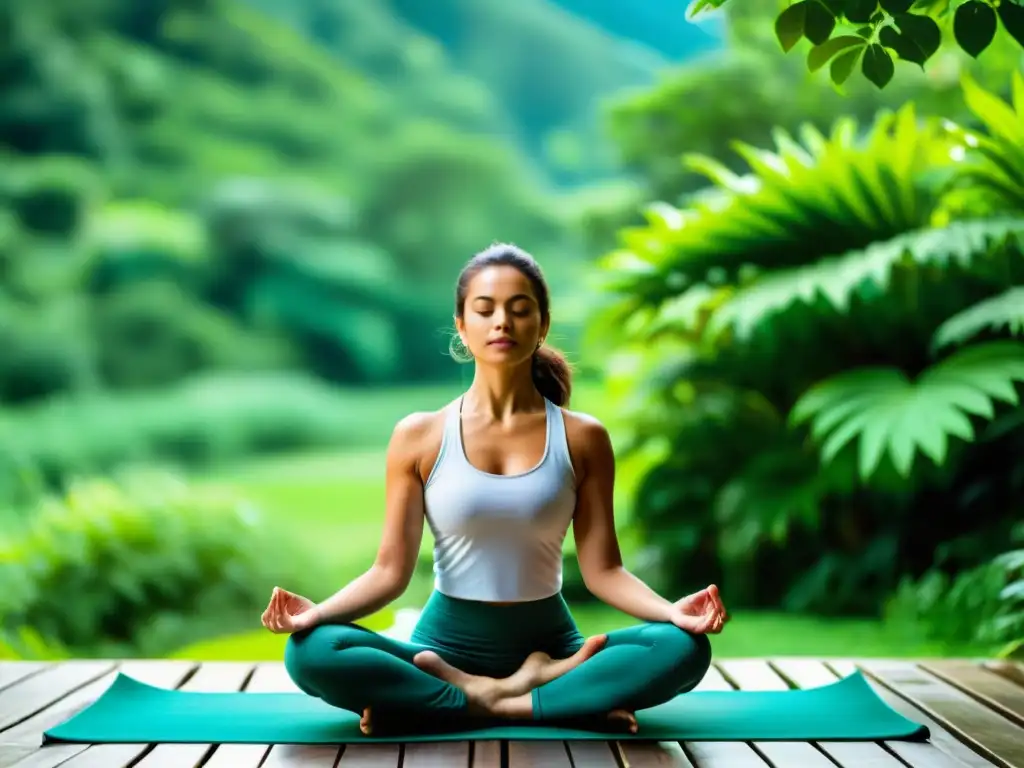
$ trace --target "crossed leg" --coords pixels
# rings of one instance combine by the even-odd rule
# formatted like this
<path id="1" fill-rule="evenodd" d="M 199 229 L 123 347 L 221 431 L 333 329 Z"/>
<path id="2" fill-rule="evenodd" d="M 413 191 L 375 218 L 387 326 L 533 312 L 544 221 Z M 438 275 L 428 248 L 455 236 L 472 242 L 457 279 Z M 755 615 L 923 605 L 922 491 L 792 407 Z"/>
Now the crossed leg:
<path id="1" fill-rule="evenodd" d="M 696 686 L 711 666 L 711 648 L 707 636 L 692 634 L 670 624 L 655 623 L 635 626 L 590 639 L 565 663 L 534 655 L 541 674 L 524 673 L 523 668 L 512 677 L 533 685 L 528 691 L 487 678 L 468 674 L 430 652 L 416 654 L 415 663 L 465 693 L 470 710 L 476 713 L 510 719 L 549 720 L 585 719 L 604 716 L 634 732 L 638 731 L 634 711 L 656 706 Z"/>
<path id="2" fill-rule="evenodd" d="M 285 649 L 285 668 L 299 689 L 332 705 L 361 715 L 360 729 L 369 734 L 374 728 L 375 712 L 415 714 L 425 717 L 497 714 L 493 705 L 523 695 L 565 674 L 591 657 L 600 649 L 602 638 L 592 638 L 565 659 L 554 659 L 543 653 L 532 653 L 513 674 L 502 679 L 468 675 L 456 669 L 462 660 L 455 658 L 444 659 L 435 651 L 413 643 L 396 640 L 355 625 L 323 625 L 291 635 Z M 455 677 L 448 680 L 438 671 L 455 670 Z"/>

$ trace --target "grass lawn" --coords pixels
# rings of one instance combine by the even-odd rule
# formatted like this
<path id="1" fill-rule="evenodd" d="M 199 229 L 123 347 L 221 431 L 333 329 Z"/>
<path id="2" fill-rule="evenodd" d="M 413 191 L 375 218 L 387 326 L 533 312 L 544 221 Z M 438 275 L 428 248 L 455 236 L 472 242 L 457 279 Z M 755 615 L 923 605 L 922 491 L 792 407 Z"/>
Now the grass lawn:
<path id="1" fill-rule="evenodd" d="M 324 585 L 323 594 L 309 596 L 319 600 L 370 566 L 379 540 L 384 506 L 384 449 L 394 422 L 409 410 L 434 407 L 458 393 L 457 388 L 421 390 L 392 398 L 376 398 L 372 406 L 380 412 L 380 446 L 359 451 L 268 459 L 250 462 L 219 474 L 215 479 L 233 485 L 261 508 L 275 534 L 295 541 L 309 561 L 328 565 L 338 582 Z M 899 637 L 879 623 L 870 621 L 822 619 L 777 613 L 739 612 L 714 643 L 718 657 L 778 655 L 868 655 L 891 656 L 970 654 L 970 650 L 926 646 Z M 284 638 L 260 631 L 205 642 L 179 650 L 175 655 L 202 659 L 280 659 Z M 584 634 L 607 631 L 634 623 L 630 617 L 596 604 L 573 604 L 572 609 Z M 420 607 L 432 588 L 428 576 L 421 574 L 393 607 Z M 598 390 L 581 388 L 572 406 L 606 419 Z M 619 473 L 623 491 L 629 485 L 632 469 L 625 466 Z M 427 530 L 421 549 L 427 555 L 433 541 Z M 619 514 L 624 521 L 628 515 L 624 492 Z M 625 539 L 622 546 L 627 555 L 632 545 Z"/>

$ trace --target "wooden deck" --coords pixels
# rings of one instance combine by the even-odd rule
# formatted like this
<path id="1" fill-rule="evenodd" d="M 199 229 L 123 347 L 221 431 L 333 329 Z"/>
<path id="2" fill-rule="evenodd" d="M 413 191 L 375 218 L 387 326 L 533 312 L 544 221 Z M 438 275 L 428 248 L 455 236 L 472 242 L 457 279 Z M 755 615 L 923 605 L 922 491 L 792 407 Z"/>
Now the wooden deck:
<path id="1" fill-rule="evenodd" d="M 0 662 L 0 768 L 120 768 L 127 765 L 142 768 L 281 768 L 288 765 L 315 768 L 525 768 L 536 765 L 545 768 L 765 768 L 899 768 L 906 765 L 915 768 L 1024 768 L 1024 665 L 997 662 L 786 659 L 717 661 L 700 688 L 778 689 L 824 685 L 860 667 L 878 691 L 896 710 L 932 729 L 930 742 L 686 742 L 682 743 L 578 742 L 469 742 L 438 744 L 319 746 L 273 745 L 121 745 L 41 744 L 42 732 L 95 700 L 112 681 L 117 669 L 154 685 L 198 691 L 284 691 L 295 690 L 280 664 L 165 661 L 74 661 L 58 663 Z"/>

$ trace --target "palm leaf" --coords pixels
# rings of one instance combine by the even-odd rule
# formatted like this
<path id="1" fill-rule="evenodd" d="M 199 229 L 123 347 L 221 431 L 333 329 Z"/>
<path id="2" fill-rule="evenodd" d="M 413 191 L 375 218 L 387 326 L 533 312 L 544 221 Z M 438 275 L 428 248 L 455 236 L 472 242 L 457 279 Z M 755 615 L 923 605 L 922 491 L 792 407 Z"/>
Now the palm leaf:
<path id="1" fill-rule="evenodd" d="M 1005 210 L 1019 210 L 1024 208 L 1024 77 L 1018 72 L 1014 72 L 1012 78 L 1013 103 L 1008 103 L 983 88 L 970 76 L 965 75 L 962 80 L 965 104 L 985 129 L 984 135 L 951 125 L 951 132 L 962 145 L 968 148 L 966 159 L 954 182 L 957 187 L 966 188 L 968 195 L 995 201 L 996 207 Z"/>
<path id="2" fill-rule="evenodd" d="M 935 332 L 933 342 L 933 349 L 937 350 L 950 345 L 960 344 L 986 330 L 998 331 L 1006 328 L 1011 335 L 1024 335 L 1024 286 L 1017 286 L 1010 289 L 999 295 L 980 302 L 960 312 L 946 320 Z"/>
<path id="3" fill-rule="evenodd" d="M 663 204 L 646 210 L 647 225 L 623 230 L 621 248 L 608 255 L 600 265 L 620 289 L 656 303 L 694 284 L 733 281 L 748 267 L 758 271 L 809 264 L 928 224 L 938 192 L 923 182 L 927 173 L 939 167 L 953 167 L 950 151 L 958 139 L 932 120 L 919 125 L 911 105 L 894 114 L 882 114 L 862 138 L 854 121 L 841 118 L 827 137 L 807 125 L 800 130 L 798 139 L 778 130 L 773 151 L 737 143 L 736 150 L 746 161 L 752 173 L 742 178 L 726 170 L 717 160 L 702 156 L 687 156 L 686 163 L 707 176 L 720 194 L 698 198 L 679 211 Z"/>
<path id="4" fill-rule="evenodd" d="M 886 241 L 815 264 L 777 272 L 763 277 L 737 292 L 716 312 L 707 325 L 709 335 L 713 337 L 731 328 L 738 338 L 746 338 L 764 321 L 798 303 L 809 305 L 822 300 L 838 312 L 847 310 L 852 297 L 867 284 L 883 292 L 888 287 L 894 268 L 906 259 L 917 265 L 945 265 L 952 262 L 967 268 L 992 250 L 993 246 L 1009 242 L 1016 246 L 1024 237 L 1024 218 L 1007 220 L 959 222 L 946 227 L 909 232 Z"/>
<path id="5" fill-rule="evenodd" d="M 829 464 L 844 447 L 855 440 L 859 442 L 858 466 L 862 479 L 873 475 L 887 451 L 901 476 L 908 477 L 916 452 L 922 452 L 938 465 L 944 461 L 951 436 L 972 442 L 975 435 L 969 416 L 991 419 L 995 414 L 994 401 L 1018 404 L 1015 382 L 1024 382 L 1024 344 L 1011 341 L 999 341 L 967 348 L 929 368 L 914 383 L 899 369 L 872 367 L 855 369 L 823 381 L 809 389 L 798 401 L 791 412 L 790 421 L 794 426 L 810 421 L 812 438 L 821 443 L 821 459 Z"/>

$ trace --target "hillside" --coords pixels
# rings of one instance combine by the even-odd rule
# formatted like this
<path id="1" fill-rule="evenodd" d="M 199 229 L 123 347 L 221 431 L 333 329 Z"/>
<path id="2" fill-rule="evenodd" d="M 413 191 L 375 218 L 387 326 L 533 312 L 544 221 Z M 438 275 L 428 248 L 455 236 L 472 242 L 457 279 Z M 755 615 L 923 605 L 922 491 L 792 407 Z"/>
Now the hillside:
<path id="1" fill-rule="evenodd" d="M 420 34 L 408 48 L 397 47 L 386 28 L 375 32 L 369 21 L 348 33 L 367 44 L 361 55 L 403 61 L 408 76 L 394 75 L 395 89 L 356 64 L 342 61 L 286 25 L 236 0 L 157 0 L 144 6 L 125 0 L 16 0 L 0 7 L 0 26 L 11 33 L 1 53 L 0 147 L 5 169 L 0 189 L 0 398 L 16 404 L 71 390 L 161 387 L 203 370 L 290 366 L 337 381 L 427 380 L 452 373 L 445 357 L 453 276 L 468 255 L 496 238 L 525 243 L 550 265 L 554 281 L 573 259 L 557 204 L 540 172 L 500 131 L 507 119 L 486 87 L 445 66 L 443 52 Z"/>
<path id="2" fill-rule="evenodd" d="M 416 0 L 390 0 L 375 4 L 350 3 L 345 0 L 309 0 L 300 4 L 281 0 L 248 0 L 252 5 L 287 22 L 342 61 L 364 73 L 417 108 L 446 109 L 451 116 L 473 121 L 474 126 L 513 140 L 554 179 L 569 184 L 616 172 L 617 161 L 604 128 L 606 101 L 626 89 L 650 87 L 664 68 L 718 48 L 718 41 L 661 1 L 656 9 L 632 7 L 626 12 L 602 0 L 584 3 L 579 0 L 440 0 L 426 4 Z"/>

